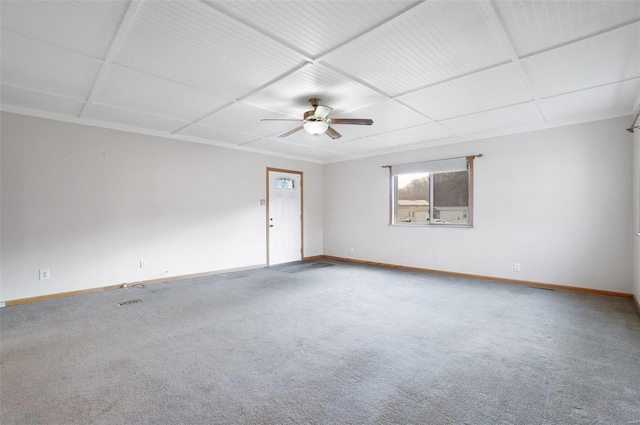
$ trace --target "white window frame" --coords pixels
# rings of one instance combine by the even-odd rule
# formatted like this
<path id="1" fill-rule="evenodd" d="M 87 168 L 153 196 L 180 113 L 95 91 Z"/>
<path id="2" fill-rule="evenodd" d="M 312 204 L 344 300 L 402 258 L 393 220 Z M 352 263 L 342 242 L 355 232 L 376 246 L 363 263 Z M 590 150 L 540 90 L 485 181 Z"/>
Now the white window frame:
<path id="1" fill-rule="evenodd" d="M 467 157 L 462 157 L 413 163 L 388 166 L 390 179 L 390 220 L 389 224 L 393 226 L 414 227 L 452 227 L 473 228 L 473 160 L 475 156 L 469 156 Z M 438 223 L 434 222 L 434 214 L 435 208 L 431 206 L 434 198 L 434 181 L 433 174 L 457 171 L 468 171 L 468 223 Z M 398 190 L 397 184 L 398 180 L 396 176 L 404 174 L 417 174 L 420 173 L 429 173 L 429 223 L 414 223 L 398 222 L 397 212 L 398 204 L 397 196 Z"/>

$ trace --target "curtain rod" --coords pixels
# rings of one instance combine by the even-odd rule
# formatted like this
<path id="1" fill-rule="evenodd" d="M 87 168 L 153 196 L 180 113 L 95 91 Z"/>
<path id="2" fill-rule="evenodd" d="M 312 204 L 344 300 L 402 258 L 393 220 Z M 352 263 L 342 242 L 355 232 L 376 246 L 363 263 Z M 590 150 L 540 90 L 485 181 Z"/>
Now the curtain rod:
<path id="1" fill-rule="evenodd" d="M 637 111 L 634 119 L 630 127 L 625 130 L 631 133 L 634 133 L 634 129 L 639 128 L 640 128 L 640 126 L 636 126 L 636 124 L 640 115 L 640 106 Z"/>
<path id="2" fill-rule="evenodd" d="M 466 158 L 472 157 L 475 158 L 479 158 L 484 157 L 482 153 L 478 154 L 464 156 L 461 156 L 445 158 L 437 159 L 433 160 L 421 161 L 418 162 L 423 162 L 442 161 L 451 159 Z M 383 165 L 382 168 L 390 168 L 393 166 L 391 165 Z"/>

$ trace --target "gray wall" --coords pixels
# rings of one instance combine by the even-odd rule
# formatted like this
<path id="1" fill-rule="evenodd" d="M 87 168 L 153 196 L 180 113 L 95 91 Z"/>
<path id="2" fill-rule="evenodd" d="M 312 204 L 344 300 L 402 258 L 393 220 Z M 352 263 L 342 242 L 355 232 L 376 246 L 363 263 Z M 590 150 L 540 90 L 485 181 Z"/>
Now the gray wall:
<path id="1" fill-rule="evenodd" d="M 3 112 L 1 134 L 1 247 L 2 253 L 0 297 L 2 301 L 92 288 L 154 278 L 262 265 L 266 264 L 266 207 L 259 204 L 266 196 L 266 167 L 275 167 L 304 171 L 304 251 L 306 256 L 322 254 L 323 220 L 323 167 L 319 164 L 211 146 L 11 114 Z M 51 280 L 38 281 L 38 269 L 51 269 Z M 147 259 L 147 268 L 141 269 L 138 262 Z"/>
<path id="2" fill-rule="evenodd" d="M 625 129 L 629 124 L 629 117 L 601 121 L 443 146 L 326 165 L 324 174 L 325 208 L 324 254 L 398 265 L 628 293 L 632 292 L 633 273 L 632 176 L 632 137 Z M 410 228 L 389 225 L 389 177 L 384 165 L 477 154 L 486 155 L 475 161 L 475 227 L 471 229 L 432 227 Z M 521 263 L 521 272 L 513 272 L 513 263 Z"/>
<path id="3" fill-rule="evenodd" d="M 630 124 L 627 117 L 325 165 L 155 137 L 3 113 L 1 123 L 0 225 L 1 229 L 0 297 L 2 301 L 170 276 L 263 265 L 266 261 L 265 209 L 258 202 L 266 196 L 265 167 L 294 169 L 305 172 L 305 256 L 325 254 L 386 263 L 631 293 L 640 299 L 640 238 L 631 235 L 639 230 L 640 190 L 640 132 L 632 136 L 623 130 Z M 476 160 L 475 197 L 475 229 L 388 227 L 388 173 L 380 166 L 482 152 L 486 157 Z M 51 268 L 51 280 L 38 281 L 38 269 Z M 514 261 L 523 265 L 520 274 L 512 271 Z M 148 268 L 140 269 L 138 260 L 147 259 Z"/>

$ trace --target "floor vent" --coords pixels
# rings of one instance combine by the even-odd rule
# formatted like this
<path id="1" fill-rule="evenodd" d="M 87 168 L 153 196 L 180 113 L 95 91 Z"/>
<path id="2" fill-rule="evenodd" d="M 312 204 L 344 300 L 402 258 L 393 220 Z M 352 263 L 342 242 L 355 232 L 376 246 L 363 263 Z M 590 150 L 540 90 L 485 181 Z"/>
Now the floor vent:
<path id="1" fill-rule="evenodd" d="M 142 301 L 139 299 L 134 299 L 136 300 L 132 300 L 121 302 L 119 302 L 118 305 L 122 306 L 126 305 L 133 304 L 141 303 Z"/>
<path id="2" fill-rule="evenodd" d="M 248 277 L 246 276 L 248 275 L 236 272 L 229 272 L 231 273 L 226 273 L 218 275 L 216 275 L 220 278 L 225 279 L 236 279 Z"/>
<path id="3" fill-rule="evenodd" d="M 298 261 L 271 266 L 269 267 L 282 272 L 289 273 L 296 273 L 304 271 L 333 266 L 335 264 L 316 261 Z"/>

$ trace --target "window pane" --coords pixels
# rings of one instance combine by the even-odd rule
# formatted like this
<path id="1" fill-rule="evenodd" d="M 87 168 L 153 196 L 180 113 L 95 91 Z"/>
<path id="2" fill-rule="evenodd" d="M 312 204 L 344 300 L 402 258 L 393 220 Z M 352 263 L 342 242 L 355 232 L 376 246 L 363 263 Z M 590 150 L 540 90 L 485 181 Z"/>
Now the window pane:
<path id="1" fill-rule="evenodd" d="M 419 223 L 424 224 L 429 222 L 429 201 L 430 197 L 429 182 L 429 173 L 420 173 L 418 174 L 406 174 L 396 176 L 396 198 L 395 213 L 396 223 Z"/>
<path id="2" fill-rule="evenodd" d="M 276 178 L 276 182 L 275 187 L 278 188 L 293 189 L 295 188 L 293 179 L 285 178 Z"/>
<path id="3" fill-rule="evenodd" d="M 434 224 L 469 224 L 469 180 L 468 171 L 459 171 L 433 174 L 434 193 L 433 212 Z"/>

